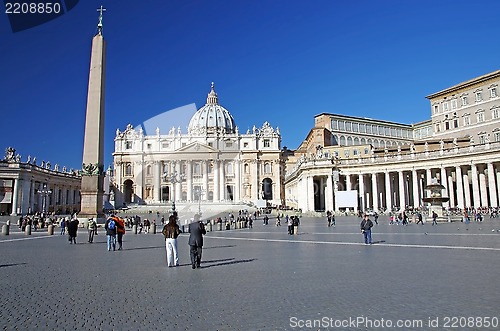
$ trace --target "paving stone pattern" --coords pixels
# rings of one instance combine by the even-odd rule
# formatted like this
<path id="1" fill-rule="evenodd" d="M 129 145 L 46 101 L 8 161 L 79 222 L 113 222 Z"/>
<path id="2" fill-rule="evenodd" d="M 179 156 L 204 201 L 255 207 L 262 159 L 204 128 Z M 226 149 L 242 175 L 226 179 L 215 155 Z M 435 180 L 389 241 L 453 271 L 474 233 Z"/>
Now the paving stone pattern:
<path id="1" fill-rule="evenodd" d="M 303 217 L 298 235 L 288 236 L 285 226 L 276 227 L 272 218 L 267 226 L 257 219 L 253 229 L 208 232 L 206 236 L 201 269 L 191 270 L 186 233 L 179 237 L 180 267 L 166 268 L 164 241 L 161 234 L 125 234 L 123 251 L 107 252 L 106 237 L 101 229 L 93 244 L 87 243 L 86 231 L 80 230 L 76 245 L 69 243 L 66 236 L 60 236 L 57 227 L 52 237 L 40 230 L 27 237 L 12 225 L 10 236 L 0 236 L 0 324 L 3 330 L 304 330 L 349 329 L 382 330 L 387 328 L 336 328 L 332 325 L 321 325 L 309 328 L 292 322 L 324 319 L 345 320 L 362 316 L 375 320 L 423 320 L 423 328 L 391 328 L 403 330 L 430 330 L 426 324 L 429 318 L 439 318 L 442 325 L 444 317 L 500 317 L 500 281 L 500 219 L 487 219 L 482 223 L 471 223 L 467 231 L 464 223 L 454 223 L 401 226 L 391 225 L 382 216 L 373 231 L 374 245 L 364 245 L 359 229 L 359 218 L 338 216 L 336 228 L 328 228 L 324 219 Z M 446 328 L 441 325 L 433 330 L 486 329 L 482 328 Z"/>

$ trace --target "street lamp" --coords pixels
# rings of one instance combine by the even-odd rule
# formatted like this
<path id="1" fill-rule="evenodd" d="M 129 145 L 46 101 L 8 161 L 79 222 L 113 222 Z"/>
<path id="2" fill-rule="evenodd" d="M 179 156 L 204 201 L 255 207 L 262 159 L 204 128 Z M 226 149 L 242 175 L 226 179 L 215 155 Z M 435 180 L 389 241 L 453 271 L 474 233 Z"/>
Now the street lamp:
<path id="1" fill-rule="evenodd" d="M 333 201 L 335 206 L 334 207 L 335 211 L 337 211 L 336 195 L 337 189 L 338 191 L 338 186 L 340 171 L 338 167 L 340 163 L 338 156 L 334 156 L 331 158 L 331 162 L 333 165 L 332 170 L 333 190 L 333 196 L 334 194 Z"/>
<path id="2" fill-rule="evenodd" d="M 39 194 L 41 195 L 42 199 L 42 213 L 45 214 L 46 212 L 46 202 L 47 196 L 51 194 L 53 192 L 49 189 L 47 189 L 47 184 L 43 184 L 43 189 L 39 190 L 38 193 Z"/>
<path id="3" fill-rule="evenodd" d="M 195 187 L 195 196 L 197 197 L 198 201 L 198 213 L 201 217 L 201 198 L 205 191 L 204 189 L 198 186 L 199 187 Z"/>
<path id="4" fill-rule="evenodd" d="M 178 183 L 182 183 L 185 177 L 185 174 L 180 174 L 176 172 L 178 171 L 175 171 L 170 174 L 166 172 L 164 172 L 163 176 L 165 180 L 169 182 L 173 185 L 177 184 Z M 176 210 L 175 201 L 175 194 L 176 192 L 174 187 L 174 189 L 172 203 L 172 211 L 174 214 Z"/>

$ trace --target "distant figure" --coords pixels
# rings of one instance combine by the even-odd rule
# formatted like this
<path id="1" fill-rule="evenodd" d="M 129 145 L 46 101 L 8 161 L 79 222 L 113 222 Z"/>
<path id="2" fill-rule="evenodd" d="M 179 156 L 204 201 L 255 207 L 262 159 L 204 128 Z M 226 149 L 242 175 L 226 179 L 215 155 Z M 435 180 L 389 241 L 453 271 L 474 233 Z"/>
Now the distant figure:
<path id="1" fill-rule="evenodd" d="M 125 228 L 125 222 L 122 218 L 116 217 L 115 221 L 116 223 L 116 230 L 118 246 L 118 250 L 122 250 L 123 239 L 123 235 L 124 235 L 126 231 Z"/>
<path id="2" fill-rule="evenodd" d="M 79 222 L 77 219 L 78 218 L 73 218 L 69 223 L 68 227 L 69 241 L 71 245 L 73 243 L 76 244 L 76 240 Z"/>
<path id="3" fill-rule="evenodd" d="M 61 220 L 60 225 L 61 230 L 60 231 L 60 235 L 64 235 L 65 234 L 66 226 L 66 218 L 63 217 Z"/>
<path id="4" fill-rule="evenodd" d="M 201 263 L 203 242 L 203 236 L 206 232 L 204 225 L 201 221 L 195 221 L 189 225 L 190 237 L 189 236 L 190 254 L 192 266 L 192 269 L 199 268 L 201 267 Z"/>
<path id="5" fill-rule="evenodd" d="M 88 221 L 87 225 L 88 233 L 88 241 L 89 243 L 93 243 L 94 236 L 95 232 L 95 228 L 97 227 L 96 221 L 92 218 L 91 217 Z"/>
<path id="6" fill-rule="evenodd" d="M 177 247 L 177 238 L 180 233 L 180 229 L 176 222 L 176 218 L 173 214 L 169 218 L 168 223 L 163 227 L 162 234 L 164 235 L 166 243 L 167 263 L 168 267 L 173 267 L 179 265 L 179 261 Z"/>
<path id="7" fill-rule="evenodd" d="M 114 252 L 116 249 L 116 223 L 114 215 L 113 215 L 106 220 L 105 227 L 107 238 L 107 250 L 110 251 L 112 246 Z"/>
<path id="8" fill-rule="evenodd" d="M 364 236 L 364 240 L 365 244 L 372 244 L 371 229 L 373 226 L 373 222 L 369 219 L 368 215 L 365 214 L 363 219 L 360 224 L 361 232 L 362 232 Z"/>
<path id="9" fill-rule="evenodd" d="M 424 225 L 423 220 L 423 219 L 422 215 L 419 211 L 417 215 L 418 219 L 416 223 L 417 224 L 422 223 L 420 224 Z"/>
<path id="10" fill-rule="evenodd" d="M 437 225 L 437 218 L 438 216 L 436 212 L 434 210 L 432 213 L 432 218 L 433 222 L 432 220 L 432 225 Z"/>

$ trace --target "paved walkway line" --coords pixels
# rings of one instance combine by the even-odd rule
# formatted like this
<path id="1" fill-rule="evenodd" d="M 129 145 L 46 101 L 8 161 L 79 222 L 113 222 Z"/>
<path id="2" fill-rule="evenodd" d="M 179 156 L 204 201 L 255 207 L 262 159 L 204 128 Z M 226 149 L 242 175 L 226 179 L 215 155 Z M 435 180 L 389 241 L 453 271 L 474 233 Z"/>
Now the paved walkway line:
<path id="1" fill-rule="evenodd" d="M 21 241 L 27 240 L 40 239 L 55 237 L 58 237 L 56 236 L 52 236 L 47 235 L 43 236 L 36 236 L 24 238 L 12 239 L 0 240 L 0 243 L 10 242 Z"/>
<path id="2" fill-rule="evenodd" d="M 338 242 L 320 241 L 298 240 L 273 239 L 255 238 L 222 237 L 206 235 L 205 238 L 220 239 L 232 240 L 255 241 L 275 242 L 290 243 L 296 243 L 319 244 L 341 245 L 360 246 L 369 246 L 362 243 L 356 242 Z M 496 251 L 500 251 L 500 248 L 477 247 L 467 246 L 426 245 L 406 244 L 397 244 L 375 243 L 369 247 L 391 247 L 414 248 L 422 248 L 445 249 L 468 250 Z"/>

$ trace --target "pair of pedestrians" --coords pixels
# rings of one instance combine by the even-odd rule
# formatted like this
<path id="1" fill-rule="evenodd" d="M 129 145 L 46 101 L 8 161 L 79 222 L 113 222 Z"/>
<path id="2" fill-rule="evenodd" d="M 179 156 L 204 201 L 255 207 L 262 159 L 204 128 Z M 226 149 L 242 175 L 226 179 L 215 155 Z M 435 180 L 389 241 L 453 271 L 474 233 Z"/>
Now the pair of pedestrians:
<path id="1" fill-rule="evenodd" d="M 118 241 L 118 250 L 122 250 L 123 236 L 125 233 L 125 224 L 124 220 L 114 215 L 113 215 L 107 219 L 105 223 L 105 228 L 107 239 L 107 250 L 109 251 L 113 250 L 114 252 L 116 249 L 116 244 Z"/>

